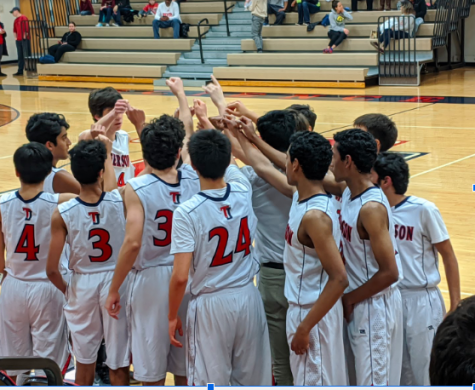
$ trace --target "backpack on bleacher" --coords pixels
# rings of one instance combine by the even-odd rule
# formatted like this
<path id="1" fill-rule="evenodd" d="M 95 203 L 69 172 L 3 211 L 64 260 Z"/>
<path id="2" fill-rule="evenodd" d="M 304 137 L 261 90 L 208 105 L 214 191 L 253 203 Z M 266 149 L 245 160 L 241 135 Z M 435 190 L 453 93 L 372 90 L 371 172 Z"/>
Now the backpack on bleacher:
<path id="1" fill-rule="evenodd" d="M 39 62 L 42 64 L 52 64 L 56 63 L 54 57 L 48 54 L 49 55 L 47 55 L 40 57 Z"/>
<path id="2" fill-rule="evenodd" d="M 180 26 L 180 37 L 184 38 L 188 38 L 188 34 L 190 29 L 190 24 L 185 23 L 181 23 Z"/>

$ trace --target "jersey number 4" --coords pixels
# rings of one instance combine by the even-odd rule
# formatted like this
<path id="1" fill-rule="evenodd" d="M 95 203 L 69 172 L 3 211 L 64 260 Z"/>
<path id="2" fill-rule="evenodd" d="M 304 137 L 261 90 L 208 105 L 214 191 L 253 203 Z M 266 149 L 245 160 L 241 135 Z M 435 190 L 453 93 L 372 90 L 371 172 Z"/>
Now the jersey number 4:
<path id="1" fill-rule="evenodd" d="M 215 237 L 218 236 L 218 245 L 212 260 L 210 267 L 215 267 L 231 263 L 233 260 L 233 254 L 232 250 L 229 254 L 225 255 L 225 252 L 229 238 L 228 230 L 224 227 L 216 227 L 209 232 L 209 242 Z M 249 255 L 251 243 L 250 233 L 248 225 L 248 216 L 241 219 L 239 231 L 234 254 L 244 252 L 244 257 Z"/>
<path id="2" fill-rule="evenodd" d="M 22 253 L 26 254 L 25 261 L 39 261 L 37 255 L 40 249 L 39 245 L 35 245 L 35 241 L 34 224 L 26 224 L 22 232 L 19 240 L 15 249 L 15 253 Z"/>
<path id="3" fill-rule="evenodd" d="M 89 233 L 89 240 L 95 237 L 99 237 L 99 240 L 92 243 L 93 249 L 97 249 L 102 252 L 100 256 L 89 256 L 91 262 L 105 262 L 111 258 L 113 252 L 112 248 L 109 243 L 110 238 L 110 234 L 107 230 L 99 228 L 95 228 L 97 229 L 92 229 Z"/>

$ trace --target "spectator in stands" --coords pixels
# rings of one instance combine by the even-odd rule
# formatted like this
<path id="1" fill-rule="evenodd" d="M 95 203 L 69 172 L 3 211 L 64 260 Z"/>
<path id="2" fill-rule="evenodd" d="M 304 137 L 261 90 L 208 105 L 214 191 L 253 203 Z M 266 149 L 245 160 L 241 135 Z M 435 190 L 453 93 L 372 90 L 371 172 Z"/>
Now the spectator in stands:
<path id="1" fill-rule="evenodd" d="M 156 15 L 157 10 L 159 5 L 156 1 L 157 0 L 149 0 L 148 4 L 139 12 L 139 17 L 142 18 L 148 15 Z"/>
<path id="2" fill-rule="evenodd" d="M 4 55 L 8 57 L 8 53 L 6 43 L 6 32 L 4 28 L 4 24 L 0 22 L 0 77 L 4 77 L 8 75 L 1 72 L 1 60 Z"/>
<path id="3" fill-rule="evenodd" d="M 285 12 L 286 6 L 287 8 L 288 1 L 280 0 L 268 0 L 267 3 L 267 14 L 269 15 L 274 14 L 276 15 L 276 19 L 274 25 L 282 25 L 286 17 Z M 269 25 L 268 16 L 265 21 L 264 26 L 268 26 Z"/>
<path id="4" fill-rule="evenodd" d="M 330 27 L 328 33 L 330 40 L 328 47 L 324 49 L 324 53 L 333 53 L 334 49 L 340 45 L 347 37 L 349 34 L 349 30 L 345 28 L 345 21 L 354 19 L 349 12 L 345 11 L 343 6 L 341 2 L 337 0 L 333 0 L 332 5 L 332 9 L 331 13 L 329 17 L 330 23 Z"/>
<path id="5" fill-rule="evenodd" d="M 474 383 L 475 375 L 475 295 L 461 301 L 456 309 L 452 313 L 448 314 L 442 323 L 438 328 L 433 343 L 429 372 L 431 386 L 468 386 Z"/>
<path id="6" fill-rule="evenodd" d="M 159 40 L 159 28 L 166 28 L 173 27 L 173 38 L 177 40 L 180 36 L 180 27 L 181 21 L 179 8 L 178 4 L 174 1 L 170 0 L 166 0 L 159 4 L 153 23 L 154 38 Z"/>
<path id="7" fill-rule="evenodd" d="M 378 43 L 374 41 L 370 44 L 377 49 L 380 53 L 384 53 L 385 50 L 388 46 L 392 38 L 396 40 L 408 38 L 414 34 L 415 24 L 414 9 L 411 2 L 407 1 L 403 1 L 401 8 L 401 13 L 403 17 L 396 17 L 392 27 L 388 26 L 383 26 L 385 31 L 378 31 L 379 35 Z M 383 44 L 383 47 L 380 45 Z"/>
<path id="8" fill-rule="evenodd" d="M 80 3 L 80 4 L 79 14 L 82 16 L 94 15 L 94 9 L 92 5 L 91 0 L 81 0 Z"/>
<path id="9" fill-rule="evenodd" d="M 415 13 L 415 26 L 414 35 L 416 34 L 420 25 L 424 23 L 424 19 L 427 12 L 427 5 L 425 1 L 426 0 L 409 0 L 413 6 Z M 405 1 L 398 1 L 397 5 L 397 9 L 399 10 Z"/>
<path id="10" fill-rule="evenodd" d="M 263 50 L 262 29 L 264 24 L 267 17 L 267 0 L 252 0 L 252 1 L 249 7 L 252 15 L 252 37 L 255 43 L 258 53 L 261 53 Z M 247 6 L 251 0 L 246 0 L 246 4 Z"/>
<path id="11" fill-rule="evenodd" d="M 310 15 L 314 14 L 320 11 L 320 1 L 318 0 L 304 0 L 298 3 L 297 2 L 298 12 L 298 25 L 303 25 L 301 24 L 309 25 L 310 23 Z"/>
<path id="12" fill-rule="evenodd" d="M 317 116 L 314 111 L 313 108 L 308 105 L 296 104 L 294 104 L 288 107 L 287 106 L 287 110 L 293 110 L 297 112 L 305 117 L 309 125 L 309 131 L 313 131 L 315 127 L 316 119 L 317 121 Z"/>
<path id="13" fill-rule="evenodd" d="M 58 63 L 62 57 L 65 52 L 71 52 L 75 51 L 80 43 L 82 38 L 80 33 L 76 31 L 76 24 L 73 22 L 69 22 L 69 31 L 63 35 L 62 39 L 55 45 L 51 46 L 48 50 L 49 54 L 55 58 L 55 62 Z"/>
<path id="14" fill-rule="evenodd" d="M 23 74 L 25 57 L 29 56 L 31 49 L 30 42 L 29 25 L 29 21 L 27 17 L 21 14 L 20 9 L 21 8 L 15 7 L 10 11 L 15 18 L 13 31 L 16 39 L 16 43 L 18 58 L 18 72 L 13 75 L 16 76 L 22 76 Z"/>
<path id="15" fill-rule="evenodd" d="M 351 11 L 358 11 L 358 1 L 361 1 L 359 0 L 351 0 Z M 366 0 L 367 7 L 367 11 L 372 11 L 373 9 L 373 0 Z M 391 8 L 391 0 L 386 0 L 386 1 L 388 5 L 388 10 L 392 9 Z M 384 0 L 379 0 L 382 2 L 384 2 Z"/>
<path id="16" fill-rule="evenodd" d="M 102 27 L 104 22 L 108 28 L 110 26 L 110 22 L 112 17 L 116 24 L 111 24 L 116 27 L 120 26 L 120 14 L 116 6 L 116 0 L 102 0 L 99 18 L 99 23 L 95 27 Z"/>

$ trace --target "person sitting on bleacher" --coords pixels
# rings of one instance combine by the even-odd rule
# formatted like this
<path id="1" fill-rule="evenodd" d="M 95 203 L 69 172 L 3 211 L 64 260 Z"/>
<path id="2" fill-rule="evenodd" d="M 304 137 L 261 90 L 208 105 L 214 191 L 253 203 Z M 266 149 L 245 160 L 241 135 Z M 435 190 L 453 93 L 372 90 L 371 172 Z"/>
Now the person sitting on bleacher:
<path id="1" fill-rule="evenodd" d="M 72 52 L 76 50 L 81 41 L 82 37 L 80 33 L 76 31 L 76 24 L 73 22 L 69 22 L 69 31 L 63 35 L 62 39 L 55 45 L 49 47 L 48 52 L 50 55 L 54 57 L 56 63 L 58 63 L 62 57 L 66 52 Z"/>
<path id="2" fill-rule="evenodd" d="M 341 2 L 337 0 L 333 0 L 332 5 L 332 11 L 329 17 L 330 23 L 330 27 L 328 32 L 328 36 L 330 39 L 328 46 L 324 51 L 324 53 L 330 54 L 346 39 L 349 34 L 349 30 L 345 28 L 345 20 L 354 20 L 351 14 L 345 10 Z"/>
<path id="3" fill-rule="evenodd" d="M 166 28 L 173 27 L 173 38 L 177 40 L 180 36 L 180 27 L 181 21 L 179 8 L 178 4 L 174 1 L 170 0 L 166 0 L 160 4 L 156 14 L 153 23 L 154 38 L 159 40 L 159 28 Z"/>
<path id="4" fill-rule="evenodd" d="M 94 15 L 94 9 L 92 5 L 91 0 L 81 0 L 80 3 L 80 4 L 79 14 L 82 16 Z"/>
<path id="5" fill-rule="evenodd" d="M 274 14 L 276 15 L 276 19 L 274 25 L 282 25 L 284 21 L 286 16 L 285 14 L 285 10 L 287 7 L 288 1 L 280 0 L 268 0 L 267 11 L 268 15 Z M 268 18 L 266 18 L 264 25 L 264 26 L 268 26 L 269 24 Z"/>
<path id="6" fill-rule="evenodd" d="M 424 23 L 424 19 L 426 15 L 427 11 L 427 5 L 425 1 L 426 0 L 409 0 L 413 6 L 414 7 L 415 15 L 415 24 L 414 35 L 416 34 L 420 25 Z M 397 4 L 397 8 L 399 11 L 402 5 L 403 1 L 399 0 Z"/>
<path id="7" fill-rule="evenodd" d="M 149 0 L 148 4 L 139 12 L 139 17 L 142 18 L 147 16 L 148 15 L 156 15 L 159 4 L 155 1 L 157 0 Z"/>
<path id="8" fill-rule="evenodd" d="M 108 28 L 113 17 L 115 24 L 111 24 L 116 27 L 119 27 L 121 22 L 120 19 L 120 14 L 118 10 L 119 9 L 115 9 L 116 5 L 116 0 L 102 0 L 99 18 L 99 23 L 95 27 L 102 27 L 104 22 Z"/>

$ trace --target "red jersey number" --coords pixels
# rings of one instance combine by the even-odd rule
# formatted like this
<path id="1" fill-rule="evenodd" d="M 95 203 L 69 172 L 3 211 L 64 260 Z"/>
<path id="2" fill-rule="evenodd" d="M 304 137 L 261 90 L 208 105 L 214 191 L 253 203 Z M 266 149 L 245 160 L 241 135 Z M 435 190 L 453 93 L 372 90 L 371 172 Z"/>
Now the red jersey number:
<path id="1" fill-rule="evenodd" d="M 97 229 L 92 229 L 89 233 L 89 240 L 95 237 L 99 237 L 99 240 L 92 243 L 92 247 L 102 252 L 100 256 L 89 256 L 91 262 L 104 262 L 110 259 L 113 252 L 112 248 L 109 243 L 110 235 L 108 231 L 100 228 L 95 228 Z"/>
<path id="2" fill-rule="evenodd" d="M 172 226 L 173 212 L 170 210 L 159 210 L 156 214 L 155 220 L 161 218 L 165 218 L 163 221 L 158 223 L 158 231 L 162 231 L 165 233 L 165 237 L 163 239 L 159 239 L 153 236 L 153 242 L 154 246 L 162 247 L 167 246 L 171 244 L 171 238 Z"/>
<path id="3" fill-rule="evenodd" d="M 15 253 L 21 253 L 26 254 L 25 261 L 37 261 L 39 260 L 37 256 L 40 250 L 40 245 L 35 245 L 35 241 L 34 224 L 26 224 L 22 232 L 19 240 L 15 249 Z"/>
<path id="4" fill-rule="evenodd" d="M 122 173 L 120 173 L 117 183 L 118 188 L 119 187 L 122 187 L 126 185 L 125 180 L 124 178 L 125 174 L 123 171 Z"/>
<path id="5" fill-rule="evenodd" d="M 209 233 L 209 242 L 215 237 L 218 236 L 218 244 L 212 261 L 209 267 L 215 267 L 231 263 L 233 260 L 233 251 L 225 255 L 225 252 L 229 238 L 229 234 L 226 228 L 222 227 L 213 228 Z M 248 216 L 241 219 L 238 236 L 234 253 L 244 252 L 244 257 L 250 254 L 251 239 L 248 224 Z"/>

